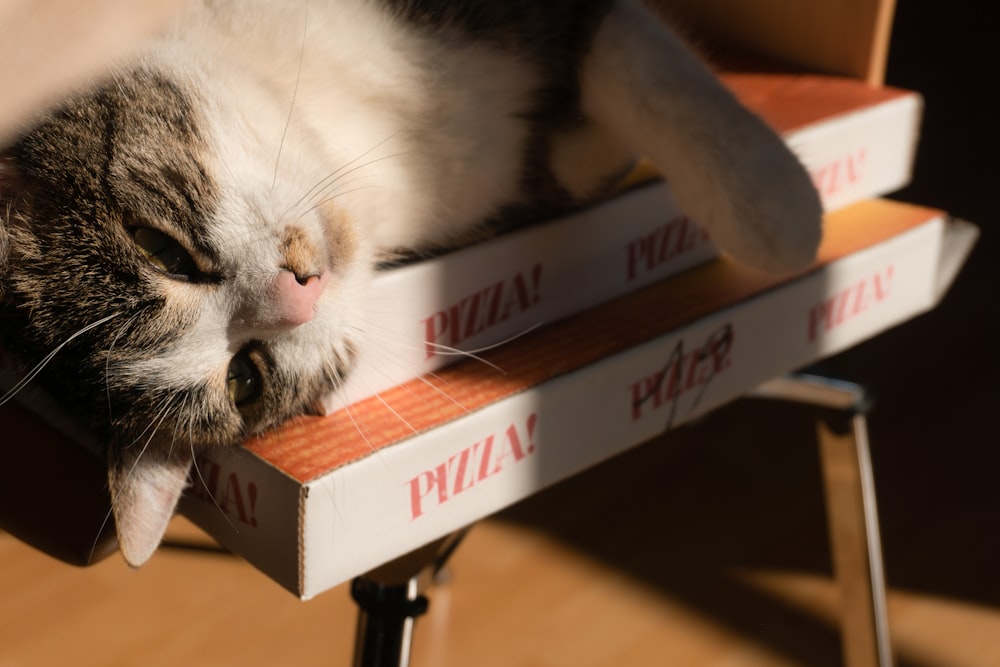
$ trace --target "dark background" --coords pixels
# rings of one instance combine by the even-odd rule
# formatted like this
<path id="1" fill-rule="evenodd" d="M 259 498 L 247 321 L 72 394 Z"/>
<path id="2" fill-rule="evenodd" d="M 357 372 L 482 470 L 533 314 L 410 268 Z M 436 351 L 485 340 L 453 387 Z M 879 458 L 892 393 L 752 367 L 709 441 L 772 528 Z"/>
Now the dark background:
<path id="1" fill-rule="evenodd" d="M 955 216 L 978 223 L 983 236 L 950 294 L 938 309 L 845 355 L 839 360 L 844 369 L 876 387 L 882 397 L 872 421 L 874 455 L 890 583 L 907 587 L 936 589 L 1000 606 L 1000 366 L 1000 306 L 996 292 L 1000 282 L 1000 239 L 997 232 L 1000 145 L 996 106 L 996 88 L 1000 81 L 996 26 L 987 20 L 983 4 L 970 0 L 947 2 L 901 0 L 898 7 L 886 83 L 922 91 L 926 100 L 925 121 L 912 184 L 896 198 L 944 208 Z"/>

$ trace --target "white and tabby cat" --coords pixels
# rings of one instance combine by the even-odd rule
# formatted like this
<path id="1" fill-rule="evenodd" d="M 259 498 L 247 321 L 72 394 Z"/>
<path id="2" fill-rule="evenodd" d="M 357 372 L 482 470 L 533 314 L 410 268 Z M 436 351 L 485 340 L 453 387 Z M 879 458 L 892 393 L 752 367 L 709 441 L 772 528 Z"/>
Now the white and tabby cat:
<path id="1" fill-rule="evenodd" d="M 397 253 L 453 245 L 513 216 L 556 214 L 598 195 L 641 152 L 665 173 L 680 201 L 722 247 L 747 263 L 777 271 L 808 264 L 820 237 L 820 203 L 805 172 L 776 136 L 737 103 L 668 29 L 634 0 L 205 0 L 155 42 L 92 90 L 68 100 L 0 154 L 0 339 L 29 368 L 76 334 L 36 379 L 107 446 L 110 485 L 121 550 L 129 564 L 142 564 L 156 548 L 185 483 L 195 447 L 229 445 L 304 411 L 343 381 L 364 331 L 365 287 L 377 261 Z"/>

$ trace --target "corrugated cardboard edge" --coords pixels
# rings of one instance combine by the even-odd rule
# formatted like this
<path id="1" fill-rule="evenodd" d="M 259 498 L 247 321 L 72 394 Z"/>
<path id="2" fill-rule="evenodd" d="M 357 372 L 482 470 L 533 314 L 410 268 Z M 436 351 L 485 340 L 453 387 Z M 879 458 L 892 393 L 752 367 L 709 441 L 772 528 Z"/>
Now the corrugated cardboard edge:
<path id="1" fill-rule="evenodd" d="M 192 471 L 192 486 L 181 498 L 178 511 L 199 526 L 224 547 L 242 556 L 287 590 L 297 593 L 301 590 L 301 574 L 303 570 L 302 520 L 308 489 L 279 469 L 260 460 L 251 460 L 238 448 L 217 448 L 198 457 Z M 267 539 L 248 539 L 247 534 L 267 534 Z M 275 543 L 283 545 L 278 549 L 272 548 Z"/>

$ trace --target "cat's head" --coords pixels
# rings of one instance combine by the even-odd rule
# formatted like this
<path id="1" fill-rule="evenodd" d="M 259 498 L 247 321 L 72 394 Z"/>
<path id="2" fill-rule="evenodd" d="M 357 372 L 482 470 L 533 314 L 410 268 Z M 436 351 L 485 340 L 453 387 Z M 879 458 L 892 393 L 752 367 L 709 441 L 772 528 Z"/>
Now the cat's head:
<path id="1" fill-rule="evenodd" d="M 0 155 L 0 341 L 28 368 L 45 363 L 36 381 L 107 445 L 110 485 L 121 549 L 129 563 L 140 564 L 155 550 L 186 481 L 194 448 L 233 444 L 290 416 L 305 413 L 342 381 L 351 364 L 353 318 L 367 266 L 355 229 L 323 181 L 331 175 L 309 153 L 309 138 L 284 125 L 281 109 L 220 109 L 200 98 L 196 87 L 141 69 L 117 76 L 93 92 L 72 99 Z M 262 123 L 246 114 L 269 114 Z"/>

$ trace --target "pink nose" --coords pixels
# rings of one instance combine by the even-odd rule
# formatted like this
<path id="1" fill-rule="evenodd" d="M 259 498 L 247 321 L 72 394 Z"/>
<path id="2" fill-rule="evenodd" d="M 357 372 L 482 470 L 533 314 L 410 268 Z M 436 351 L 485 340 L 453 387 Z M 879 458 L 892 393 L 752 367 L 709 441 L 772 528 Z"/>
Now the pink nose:
<path id="1" fill-rule="evenodd" d="M 271 312 L 274 319 L 274 324 L 278 326 L 295 326 L 303 324 L 311 320 L 314 316 L 316 303 L 325 287 L 328 279 L 328 272 L 324 270 L 318 275 L 313 275 L 303 279 L 298 278 L 292 271 L 282 270 L 278 275 L 272 287 L 272 305 Z"/>

